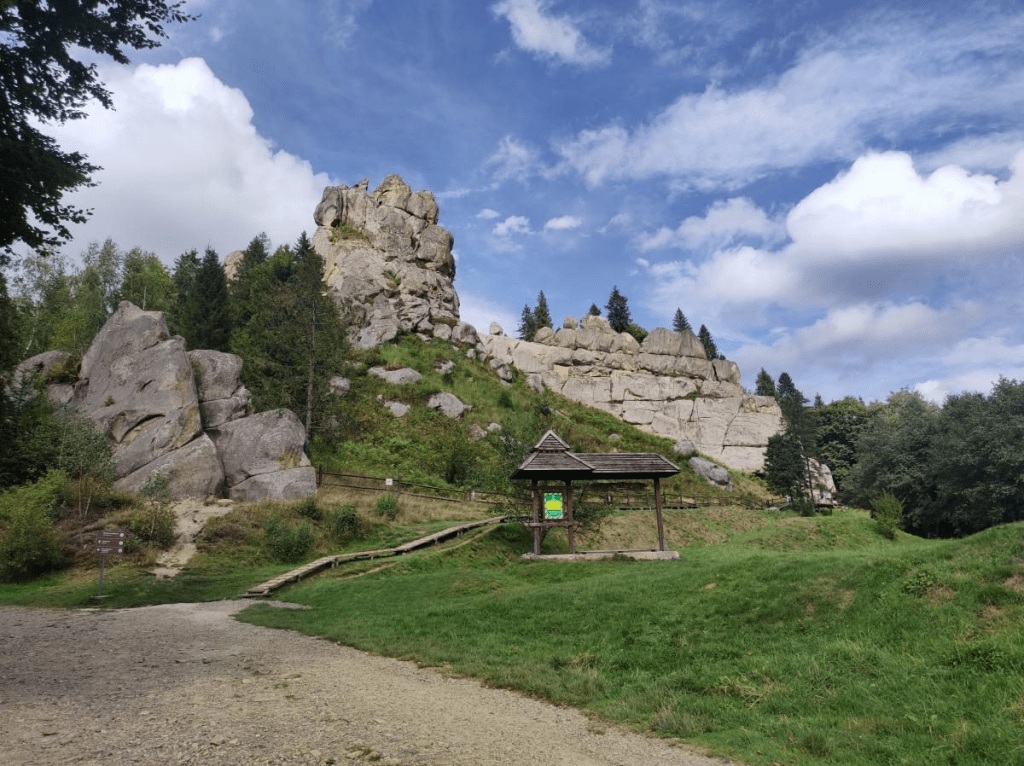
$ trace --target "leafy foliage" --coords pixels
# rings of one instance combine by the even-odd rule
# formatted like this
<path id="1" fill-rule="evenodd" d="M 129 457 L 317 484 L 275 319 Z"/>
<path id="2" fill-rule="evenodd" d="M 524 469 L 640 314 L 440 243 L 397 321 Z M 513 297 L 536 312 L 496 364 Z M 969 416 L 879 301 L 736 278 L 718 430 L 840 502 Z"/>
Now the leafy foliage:
<path id="1" fill-rule="evenodd" d="M 61 541 L 54 525 L 63 496 L 65 477 L 58 471 L 51 471 L 45 476 L 31 484 L 8 491 L 0 496 L 0 581 L 23 581 L 56 568 L 62 564 Z"/>
<path id="2" fill-rule="evenodd" d="M 189 21 L 194 18 L 180 11 L 181 2 L 170 4 L 161 0 L 116 0 L 106 3 L 41 3 L 36 0 L 5 0 L 0 5 L 0 167 L 4 167 L 4 192 L 0 197 L 0 249 L 10 253 L 10 246 L 19 239 L 31 248 L 51 248 L 72 237 L 67 224 L 84 222 L 88 212 L 62 203 L 62 194 L 90 184 L 89 175 L 98 169 L 78 152 L 64 152 L 54 140 L 35 127 L 41 123 L 62 123 L 85 116 L 84 107 L 92 99 L 110 109 L 111 97 L 98 78 L 97 64 L 78 61 L 74 55 L 80 49 L 123 65 L 129 62 L 123 48 L 146 49 L 157 47 L 164 34 L 163 24 Z"/>
<path id="3" fill-rule="evenodd" d="M 902 515 L 902 508 L 900 502 L 892 493 L 886 492 L 871 500 L 872 513 L 878 524 L 879 533 L 890 539 L 895 539 Z"/>
<path id="4" fill-rule="evenodd" d="M 141 541 L 152 543 L 162 549 L 169 548 L 176 540 L 175 527 L 176 519 L 171 507 L 171 495 L 167 478 L 158 472 L 147 478 L 141 489 L 129 527 L 130 531 Z"/>
<path id="5" fill-rule="evenodd" d="M 167 312 L 171 310 L 174 302 L 174 284 L 168 271 L 155 254 L 145 252 L 137 247 L 127 253 L 124 260 L 120 293 L 120 299 L 130 301 L 144 311 L 160 311 Z"/>
<path id="6" fill-rule="evenodd" d="M 108 490 L 114 479 L 114 463 L 107 437 L 101 432 L 80 412 L 69 410 L 58 413 L 57 422 L 59 433 L 59 452 L 56 465 L 66 474 L 73 488 L 79 518 L 87 517 L 93 497 Z"/>
<path id="7" fill-rule="evenodd" d="M 278 516 L 273 516 L 268 521 L 266 531 L 267 542 L 272 554 L 276 560 L 286 563 L 295 563 L 300 561 L 312 550 L 315 540 L 315 536 L 312 529 L 308 523 L 304 521 L 292 526 Z"/>
<path id="8" fill-rule="evenodd" d="M 375 505 L 375 510 L 378 516 L 386 517 L 390 520 L 396 519 L 399 512 L 399 504 L 397 495 L 389 492 L 380 496 Z"/>
<path id="9" fill-rule="evenodd" d="M 355 505 L 345 504 L 332 511 L 329 517 L 329 525 L 334 536 L 339 539 L 358 538 L 362 532 L 362 524 Z"/>

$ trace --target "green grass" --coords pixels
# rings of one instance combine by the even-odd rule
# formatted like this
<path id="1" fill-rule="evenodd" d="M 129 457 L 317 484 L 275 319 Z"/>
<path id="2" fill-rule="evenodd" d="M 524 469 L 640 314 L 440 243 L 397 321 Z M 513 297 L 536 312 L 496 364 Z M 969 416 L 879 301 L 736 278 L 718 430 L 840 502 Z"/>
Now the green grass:
<path id="1" fill-rule="evenodd" d="M 680 561 L 651 563 L 616 562 L 583 564 L 521 563 L 516 556 L 530 546 L 524 530 L 509 525 L 451 551 L 401 559 L 387 570 L 357 578 L 324 577 L 290 588 L 282 597 L 314 607 L 298 612 L 256 607 L 243 612 L 241 619 L 264 625 L 294 629 L 368 650 L 438 666 L 594 713 L 662 736 L 678 738 L 750 764 L 1024 764 L 1024 638 L 1019 626 L 1024 613 L 1023 525 L 995 528 L 961 541 L 884 540 L 863 513 L 813 519 L 796 518 L 735 535 L 728 543 L 684 548 Z"/>

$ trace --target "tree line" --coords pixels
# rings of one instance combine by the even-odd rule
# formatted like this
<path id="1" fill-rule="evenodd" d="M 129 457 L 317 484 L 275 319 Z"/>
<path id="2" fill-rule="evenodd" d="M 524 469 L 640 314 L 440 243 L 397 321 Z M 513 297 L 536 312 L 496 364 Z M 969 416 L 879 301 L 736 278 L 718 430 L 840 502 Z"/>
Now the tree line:
<path id="1" fill-rule="evenodd" d="M 628 332 L 641 344 L 649 332 L 632 320 L 626 296 L 622 295 L 616 286 L 614 286 L 605 307 L 605 317 L 614 332 Z M 533 341 L 538 331 L 545 327 L 554 329 L 552 318 L 545 294 L 541 289 L 536 306 L 532 307 L 528 304 L 523 307 L 517 332 L 517 337 L 522 340 Z M 708 328 L 702 324 L 697 334 L 708 360 L 725 359 L 724 355 L 719 351 Z M 672 323 L 672 329 L 677 332 L 692 332 L 692 328 L 681 309 L 677 308 Z M 586 314 L 600 316 L 602 312 L 596 304 L 592 303 Z"/>
<path id="2" fill-rule="evenodd" d="M 163 311 L 171 333 L 183 336 L 189 349 L 208 349 L 236 353 L 244 359 L 242 378 L 258 411 L 282 407 L 294 410 L 304 421 L 311 439 L 327 420 L 329 378 L 341 371 L 348 350 L 347 329 L 337 306 L 324 291 L 324 262 L 303 232 L 294 245 L 283 245 L 273 250 L 265 233 L 255 236 L 244 251 L 232 280 L 228 280 L 218 254 L 208 246 L 202 256 L 194 249 L 181 254 L 169 270 L 156 255 L 135 247 L 125 253 L 113 240 L 90 244 L 82 254 L 82 267 L 75 268 L 59 253 L 26 257 L 12 272 L 11 288 L 0 280 L 0 370 L 8 372 L 23 359 L 53 348 L 68 351 L 79 360 L 121 301 L 128 300 L 145 310 Z M 41 406 L 23 393 L 16 403 L 9 391 L 0 394 L 7 425 Z M 73 380 L 75 369 L 59 373 Z"/>
<path id="3" fill-rule="evenodd" d="M 859 508 L 876 508 L 887 499 L 897 502 L 901 528 L 922 537 L 956 537 L 971 534 L 997 524 L 1024 521 L 1024 382 L 1000 378 L 988 394 L 970 392 L 948 396 L 941 407 L 906 389 L 893 393 L 883 402 L 864 403 L 860 398 L 848 397 L 826 404 L 817 396 L 811 405 L 785 372 L 776 383 L 763 368 L 757 376 L 756 394 L 776 397 L 787 423 L 784 432 L 769 439 L 764 475 L 773 490 L 798 498 L 808 498 L 807 458 L 815 458 L 830 467 L 842 502 Z"/>

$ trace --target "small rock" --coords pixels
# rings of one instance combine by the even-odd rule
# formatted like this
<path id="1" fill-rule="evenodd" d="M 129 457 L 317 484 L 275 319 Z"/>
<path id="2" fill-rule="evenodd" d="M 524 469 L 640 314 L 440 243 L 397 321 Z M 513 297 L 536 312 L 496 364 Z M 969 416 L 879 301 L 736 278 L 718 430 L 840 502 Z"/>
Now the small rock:
<path id="1" fill-rule="evenodd" d="M 492 322 L 489 329 L 491 335 L 501 336 L 505 334 L 504 333 L 502 328 L 497 322 Z"/>
<path id="2" fill-rule="evenodd" d="M 410 368 L 403 368 L 396 370 L 387 370 L 381 367 L 374 367 L 369 369 L 369 373 L 381 378 L 387 382 L 392 384 L 401 385 L 416 383 L 422 381 L 422 375 L 416 371 Z"/>

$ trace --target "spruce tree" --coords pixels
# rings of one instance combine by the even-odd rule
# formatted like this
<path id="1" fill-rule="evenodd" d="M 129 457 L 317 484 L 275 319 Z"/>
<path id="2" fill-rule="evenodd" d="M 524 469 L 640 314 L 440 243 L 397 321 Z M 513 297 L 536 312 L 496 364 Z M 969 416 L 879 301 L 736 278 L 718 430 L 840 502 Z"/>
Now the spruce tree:
<path id="1" fill-rule="evenodd" d="M 589 315 L 597 316 L 601 316 L 601 310 L 593 302 L 588 312 Z"/>
<path id="2" fill-rule="evenodd" d="M 228 286 L 230 311 L 232 322 L 235 327 L 242 327 L 247 323 L 251 315 L 248 309 L 251 288 L 249 276 L 254 268 L 265 263 L 270 256 L 271 245 L 269 237 L 262 232 L 253 238 L 243 252 L 243 256 L 231 281 Z"/>
<path id="3" fill-rule="evenodd" d="M 628 299 L 618 291 L 617 286 L 613 286 L 613 290 L 605 307 L 607 320 L 612 329 L 616 332 L 622 332 L 626 331 L 631 322 L 630 314 L 628 306 Z"/>
<path id="4" fill-rule="evenodd" d="M 174 303 L 167 319 L 171 332 L 186 338 L 193 337 L 195 330 L 193 324 L 195 312 L 193 306 L 195 298 L 196 278 L 200 265 L 200 261 L 197 250 L 193 249 L 183 254 L 176 259 L 172 280 L 174 288 Z"/>
<path id="5" fill-rule="evenodd" d="M 698 333 L 698 337 L 705 351 L 706 356 L 709 361 L 724 358 L 720 353 L 711 335 L 706 326 L 702 324 Z"/>
<path id="6" fill-rule="evenodd" d="M 761 396 L 767 396 L 776 397 L 776 388 L 774 380 L 768 372 L 762 367 L 756 378 L 755 389 L 755 394 Z"/>
<path id="7" fill-rule="evenodd" d="M 540 291 L 537 305 L 533 312 L 534 328 L 534 334 L 542 327 L 552 328 L 552 320 L 544 292 Z"/>
<path id="8" fill-rule="evenodd" d="M 676 332 L 692 331 L 692 327 L 680 308 L 677 308 L 673 320 L 673 330 Z"/>
<path id="9" fill-rule="evenodd" d="M 537 329 L 536 322 L 533 311 L 528 304 L 523 306 L 520 322 L 517 332 L 520 339 L 526 341 L 532 341 Z"/>
<path id="10" fill-rule="evenodd" d="M 212 248 L 208 247 L 196 273 L 195 290 L 189 308 L 193 330 L 193 337 L 185 337 L 191 348 L 227 351 L 230 345 L 231 325 L 228 302 L 227 280 L 218 256 Z"/>

